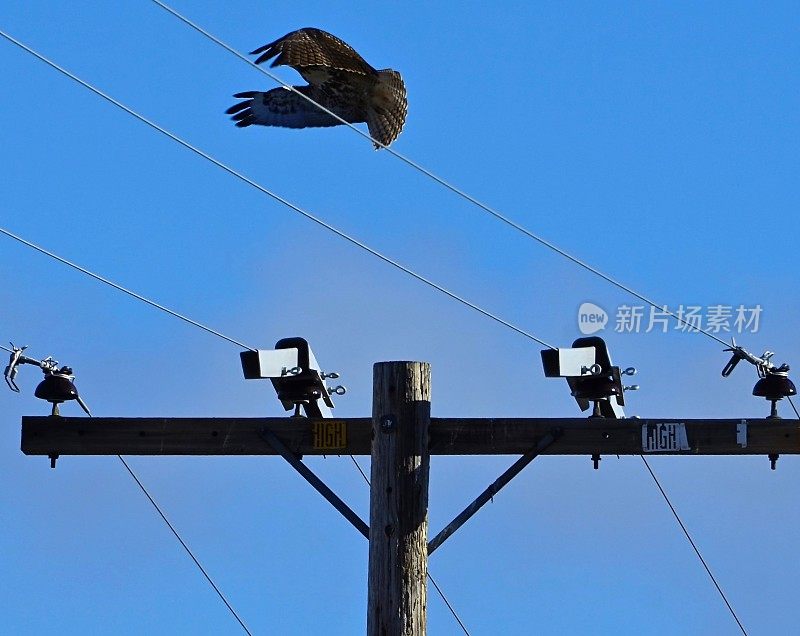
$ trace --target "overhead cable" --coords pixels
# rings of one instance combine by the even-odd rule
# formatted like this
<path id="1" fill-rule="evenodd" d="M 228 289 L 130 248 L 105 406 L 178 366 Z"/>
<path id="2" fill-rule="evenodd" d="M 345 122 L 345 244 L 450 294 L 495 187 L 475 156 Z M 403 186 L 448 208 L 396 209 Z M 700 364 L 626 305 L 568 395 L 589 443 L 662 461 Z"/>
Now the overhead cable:
<path id="1" fill-rule="evenodd" d="M 220 338 L 247 350 L 256 351 L 253 348 L 239 341 L 229 337 L 205 325 L 116 283 L 107 278 L 93 272 L 46 249 L 25 239 L 18 235 L 0 226 L 1 233 L 57 261 L 70 267 L 136 299 Z"/>
<path id="2" fill-rule="evenodd" d="M 143 493 L 153 506 L 156 511 L 184 549 L 227 608 L 248 636 L 252 636 L 251 632 L 203 566 L 194 554 L 176 529 L 166 516 L 158 504 L 125 460 L 121 455 L 117 455 L 118 458 Z"/>
<path id="3" fill-rule="evenodd" d="M 649 472 L 657 487 L 690 544 L 697 556 L 699 560 L 721 597 L 738 626 L 744 636 L 748 636 L 744 627 L 728 599 L 698 548 L 669 498 L 649 464 L 644 455 L 640 455 L 648 472 Z"/>

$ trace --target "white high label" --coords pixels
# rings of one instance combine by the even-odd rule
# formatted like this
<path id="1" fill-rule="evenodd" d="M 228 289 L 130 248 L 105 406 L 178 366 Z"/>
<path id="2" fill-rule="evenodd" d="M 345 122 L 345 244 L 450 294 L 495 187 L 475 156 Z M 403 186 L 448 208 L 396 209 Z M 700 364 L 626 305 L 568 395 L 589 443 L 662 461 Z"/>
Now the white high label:
<path id="1" fill-rule="evenodd" d="M 642 446 L 643 452 L 659 452 L 680 451 L 689 450 L 690 448 L 684 423 L 668 422 L 670 423 L 651 423 L 642 425 Z"/>

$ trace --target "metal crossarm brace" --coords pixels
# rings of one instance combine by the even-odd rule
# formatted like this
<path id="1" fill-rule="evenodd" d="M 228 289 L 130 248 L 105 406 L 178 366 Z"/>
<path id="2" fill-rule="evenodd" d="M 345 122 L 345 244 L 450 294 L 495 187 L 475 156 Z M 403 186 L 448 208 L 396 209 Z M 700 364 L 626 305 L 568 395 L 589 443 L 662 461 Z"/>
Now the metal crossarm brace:
<path id="1" fill-rule="evenodd" d="M 268 428 L 264 427 L 259 430 L 260 436 L 278 453 L 353 525 L 365 538 L 369 539 L 369 526 L 317 476 Z"/>
<path id="2" fill-rule="evenodd" d="M 562 429 L 555 429 L 541 438 L 537 445 L 523 455 L 491 484 L 449 524 L 438 533 L 428 544 L 428 555 L 432 554 L 438 547 L 467 521 L 486 503 L 543 451 L 558 439 L 562 434 Z"/>

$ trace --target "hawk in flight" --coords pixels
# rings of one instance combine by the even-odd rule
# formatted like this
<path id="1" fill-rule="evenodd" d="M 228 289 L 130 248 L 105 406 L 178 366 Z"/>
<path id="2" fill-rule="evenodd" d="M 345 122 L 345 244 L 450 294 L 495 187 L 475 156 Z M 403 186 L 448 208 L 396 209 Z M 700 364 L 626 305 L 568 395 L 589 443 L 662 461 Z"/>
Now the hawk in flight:
<path id="1" fill-rule="evenodd" d="M 259 55 L 255 63 L 259 64 L 275 57 L 271 66 L 287 65 L 297 70 L 309 85 L 294 86 L 295 91 L 280 87 L 264 92 L 251 91 L 239 93 L 233 96 L 244 100 L 226 109 L 238 127 L 259 125 L 295 128 L 336 126 L 343 123 L 311 103 L 304 95 L 350 123 L 367 123 L 370 137 L 388 147 L 397 137 L 403 128 L 407 111 L 406 89 L 400 74 L 392 69 L 375 70 L 351 47 L 339 38 L 317 28 L 302 28 L 255 50 L 250 54 Z M 382 146 L 374 143 L 376 150 Z"/>

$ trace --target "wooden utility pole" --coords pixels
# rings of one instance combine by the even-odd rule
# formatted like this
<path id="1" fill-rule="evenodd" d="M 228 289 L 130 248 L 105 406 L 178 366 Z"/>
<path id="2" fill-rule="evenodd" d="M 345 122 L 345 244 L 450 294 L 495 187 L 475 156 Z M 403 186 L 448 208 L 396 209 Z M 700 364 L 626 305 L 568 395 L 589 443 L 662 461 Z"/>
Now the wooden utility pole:
<path id="1" fill-rule="evenodd" d="M 367 636 L 423 636 L 426 632 L 428 510 L 430 397 L 430 364 L 421 362 L 384 362 L 373 365 L 373 430 L 371 474 Z"/>

